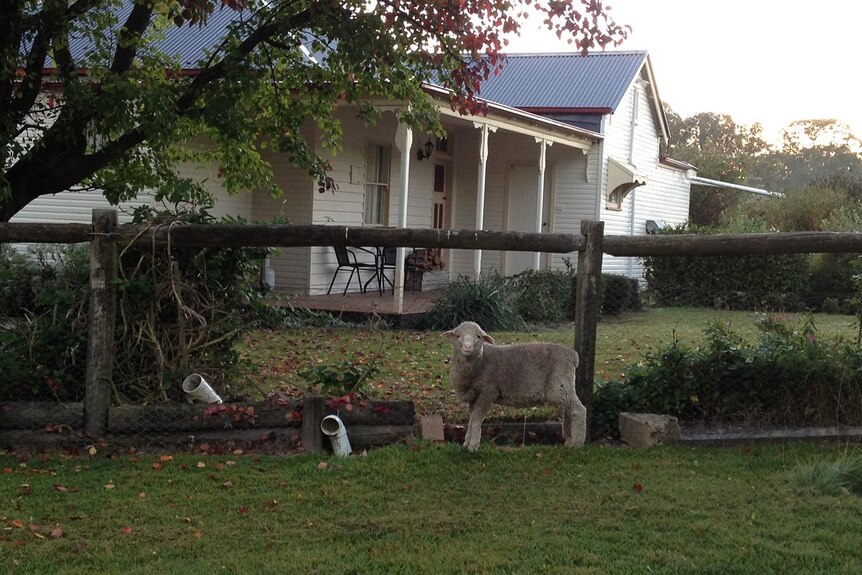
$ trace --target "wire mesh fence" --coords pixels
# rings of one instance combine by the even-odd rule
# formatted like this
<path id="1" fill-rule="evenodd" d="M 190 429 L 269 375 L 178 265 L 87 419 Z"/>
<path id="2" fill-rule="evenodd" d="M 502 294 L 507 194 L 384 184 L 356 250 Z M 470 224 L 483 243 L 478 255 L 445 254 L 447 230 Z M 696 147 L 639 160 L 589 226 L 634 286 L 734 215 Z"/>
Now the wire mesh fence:
<path id="1" fill-rule="evenodd" d="M 711 394 L 729 396 L 728 388 L 744 390 L 733 400 L 748 408 L 772 401 L 771 421 L 787 423 L 791 412 L 803 415 L 794 421 L 806 423 L 862 424 L 862 356 L 859 352 L 858 254 L 851 253 L 821 254 L 798 253 L 775 255 L 654 255 L 643 257 L 643 277 L 603 274 L 596 304 L 600 312 L 594 361 L 599 396 L 608 381 L 632 382 L 634 369 L 675 346 L 692 349 L 686 362 L 713 354 L 719 364 L 688 372 L 684 381 L 668 369 L 652 403 L 638 405 L 715 419 L 729 416 Z M 96 423 L 101 432 L 132 446 L 145 442 L 199 449 L 234 449 L 250 444 L 288 450 L 320 441 L 319 423 L 327 413 L 344 417 L 368 444 L 409 435 L 416 416 L 413 401 L 359 401 L 334 394 L 327 400 L 277 388 L 242 367 L 234 345 L 249 322 L 237 306 L 214 314 L 214 296 L 225 294 L 201 270 L 212 271 L 212 261 L 201 267 L 200 260 L 171 258 L 161 271 L 140 273 L 154 249 L 148 253 L 121 252 L 116 287 L 121 297 L 110 342 L 115 354 L 105 393 L 106 410 Z M 85 445 L 100 435 L 90 433 L 94 410 L 88 388 L 87 330 L 92 324 L 87 249 L 51 248 L 50 253 L 22 255 L 4 245 L 4 269 L 0 270 L 0 369 L 4 375 L 0 390 L 0 430 L 9 438 L 31 441 L 36 436 Z M 553 307 L 559 315 L 535 314 L 546 324 L 557 324 L 571 343 L 576 270 L 572 267 L 551 278 L 538 275 L 516 284 L 525 307 Z M 425 371 L 404 395 L 429 396 L 428 387 L 445 387 L 445 363 L 437 356 L 418 368 L 414 359 L 390 359 L 390 372 Z M 757 353 L 783 355 L 784 364 L 763 363 Z M 252 382 L 250 395 L 232 387 L 240 378 Z M 343 365 L 332 375 L 337 381 L 353 374 Z M 697 378 L 718 382 L 711 387 L 696 387 Z M 331 348 L 317 349 L 329 361 L 337 351 Z M 452 399 L 446 393 L 433 398 L 440 406 Z M 241 268 L 252 261 L 233 258 L 230 263 Z M 823 375 L 830 370 L 844 375 L 835 381 Z M 803 386 L 807 394 L 790 394 L 792 387 Z M 143 288 L 162 290 L 156 298 Z M 566 305 L 546 304 L 568 297 Z"/>

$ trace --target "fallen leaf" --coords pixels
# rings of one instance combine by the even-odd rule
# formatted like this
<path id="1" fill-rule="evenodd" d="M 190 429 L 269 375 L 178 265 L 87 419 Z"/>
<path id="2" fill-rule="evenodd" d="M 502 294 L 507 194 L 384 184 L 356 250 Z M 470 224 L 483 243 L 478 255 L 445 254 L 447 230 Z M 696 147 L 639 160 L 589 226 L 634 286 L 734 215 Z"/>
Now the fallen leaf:
<path id="1" fill-rule="evenodd" d="M 169 455 L 163 455 L 160 457 L 160 461 L 163 462 L 167 462 L 172 461 L 173 457 Z"/>
<path id="2" fill-rule="evenodd" d="M 240 514 L 244 514 L 248 513 L 249 509 L 248 506 L 242 506 L 238 508 L 238 513 Z"/>
<path id="3" fill-rule="evenodd" d="M 4 467 L 3 470 L 3 474 L 10 474 L 14 472 L 13 468 L 9 467 Z"/>
<path id="4" fill-rule="evenodd" d="M 137 497 L 142 499 L 146 497 L 146 493 L 144 492 L 140 492 Z"/>
<path id="5" fill-rule="evenodd" d="M 202 532 L 200 529 L 196 529 L 194 533 L 194 536 L 199 539 L 202 538 Z"/>
<path id="6" fill-rule="evenodd" d="M 328 463 L 324 461 L 322 461 L 318 463 L 317 468 L 320 470 L 326 470 L 328 467 Z"/>
<path id="7" fill-rule="evenodd" d="M 233 487 L 233 482 L 229 480 L 222 482 L 222 487 L 225 488 L 229 488 Z"/>
<path id="8" fill-rule="evenodd" d="M 643 486 L 639 483 L 635 483 L 633 486 L 633 488 L 636 492 L 641 493 L 643 490 Z"/>
<path id="9" fill-rule="evenodd" d="M 50 537 L 56 539 L 62 537 L 64 534 L 63 530 L 59 525 L 54 527 L 50 534 Z"/>
<path id="10" fill-rule="evenodd" d="M 134 531 L 132 527 L 128 526 L 125 526 L 121 528 L 121 533 L 128 535 L 133 533 Z"/>
<path id="11" fill-rule="evenodd" d="M 156 470 L 160 470 L 162 467 L 163 466 L 159 463 L 157 462 L 152 464 L 152 469 Z"/>
<path id="12" fill-rule="evenodd" d="M 88 450 L 88 452 L 90 456 L 94 456 L 97 454 L 97 450 L 95 446 L 90 446 Z"/>
<path id="13" fill-rule="evenodd" d="M 245 452 L 241 449 L 236 449 L 232 451 L 232 454 L 237 455 L 241 455 Z"/>
<path id="14" fill-rule="evenodd" d="M 61 484 L 54 484 L 53 486 L 53 490 L 60 493 L 66 493 L 70 490 L 67 487 Z"/>

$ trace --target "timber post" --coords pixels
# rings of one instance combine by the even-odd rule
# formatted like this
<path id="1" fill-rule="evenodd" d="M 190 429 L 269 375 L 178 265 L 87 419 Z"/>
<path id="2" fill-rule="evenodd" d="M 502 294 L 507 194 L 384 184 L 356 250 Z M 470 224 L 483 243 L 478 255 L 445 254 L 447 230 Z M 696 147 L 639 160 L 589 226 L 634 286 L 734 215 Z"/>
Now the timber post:
<path id="1" fill-rule="evenodd" d="M 320 453 L 323 449 L 323 433 L 320 426 L 324 416 L 324 397 L 317 395 L 310 395 L 305 398 L 302 412 L 301 433 L 301 444 L 304 451 L 308 453 Z"/>
<path id="2" fill-rule="evenodd" d="M 603 249 L 603 235 L 604 221 L 581 221 L 581 233 L 586 239 L 583 250 L 578 252 L 575 322 L 575 348 L 579 357 L 579 364 L 576 373 L 576 392 L 587 411 L 587 423 L 588 437 L 591 426 L 595 371 L 595 358 L 598 316 L 600 311 L 601 282 Z"/>
<path id="3" fill-rule="evenodd" d="M 89 322 L 84 410 L 85 416 L 85 430 L 88 436 L 97 437 L 105 435 L 107 429 L 114 359 L 114 342 L 116 307 L 116 289 L 115 282 L 117 263 L 117 252 L 116 243 L 112 235 L 118 224 L 118 212 L 114 209 L 94 209 L 92 217 L 93 237 L 90 243 L 90 277 Z"/>

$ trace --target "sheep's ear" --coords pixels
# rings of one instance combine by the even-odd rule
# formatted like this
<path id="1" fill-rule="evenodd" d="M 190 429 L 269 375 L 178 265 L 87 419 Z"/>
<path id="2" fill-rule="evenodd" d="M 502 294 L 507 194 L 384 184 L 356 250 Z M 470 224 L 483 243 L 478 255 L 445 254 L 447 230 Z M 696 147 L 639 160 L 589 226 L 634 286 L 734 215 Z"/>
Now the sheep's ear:
<path id="1" fill-rule="evenodd" d="M 495 341 L 493 337 L 484 332 L 482 332 L 481 337 L 482 340 L 487 343 L 494 344 L 495 344 Z"/>
<path id="2" fill-rule="evenodd" d="M 451 330 L 440 334 L 442 335 L 441 336 L 446 338 L 449 339 L 453 339 L 457 338 L 457 335 L 454 330 Z"/>

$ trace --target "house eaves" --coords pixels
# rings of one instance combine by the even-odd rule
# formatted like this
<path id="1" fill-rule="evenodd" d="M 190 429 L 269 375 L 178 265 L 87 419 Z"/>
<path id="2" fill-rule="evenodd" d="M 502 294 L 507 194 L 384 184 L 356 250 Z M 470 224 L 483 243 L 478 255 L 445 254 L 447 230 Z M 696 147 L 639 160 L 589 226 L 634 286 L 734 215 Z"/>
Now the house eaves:
<path id="1" fill-rule="evenodd" d="M 463 119 L 468 119 L 472 118 L 474 122 L 483 123 L 564 145 L 589 151 L 593 144 L 603 140 L 603 135 L 599 133 L 508 106 L 491 101 L 483 100 L 487 106 L 488 115 L 480 116 L 464 116 L 452 110 L 449 104 L 449 93 L 446 89 L 430 84 L 425 84 L 424 88 L 427 93 L 438 102 L 441 115 Z"/>

